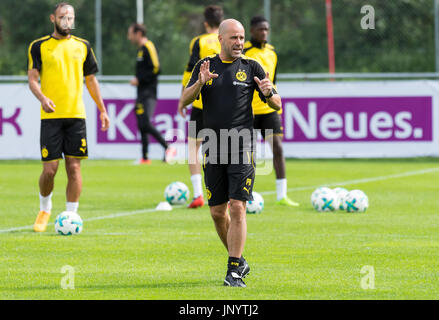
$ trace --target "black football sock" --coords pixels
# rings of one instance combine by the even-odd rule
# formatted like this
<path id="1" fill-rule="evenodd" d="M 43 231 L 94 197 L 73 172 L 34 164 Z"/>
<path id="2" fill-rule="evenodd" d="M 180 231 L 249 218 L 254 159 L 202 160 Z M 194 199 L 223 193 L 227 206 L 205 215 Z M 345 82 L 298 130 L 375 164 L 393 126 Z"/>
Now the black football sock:
<path id="1" fill-rule="evenodd" d="M 232 272 L 233 271 L 237 272 L 240 264 L 240 258 L 233 257 L 229 257 L 228 260 L 228 272 Z"/>

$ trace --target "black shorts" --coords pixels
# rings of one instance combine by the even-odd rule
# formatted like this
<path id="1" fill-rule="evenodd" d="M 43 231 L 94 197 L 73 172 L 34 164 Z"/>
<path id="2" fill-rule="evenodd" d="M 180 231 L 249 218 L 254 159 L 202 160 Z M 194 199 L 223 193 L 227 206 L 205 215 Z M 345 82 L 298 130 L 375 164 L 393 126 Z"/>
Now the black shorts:
<path id="1" fill-rule="evenodd" d="M 41 158 L 44 162 L 62 159 L 64 154 L 65 157 L 70 157 L 84 159 L 88 157 L 88 152 L 86 132 L 86 123 L 85 119 L 75 118 L 61 118 L 59 119 L 42 119 L 41 122 L 40 136 Z"/>
<path id="2" fill-rule="evenodd" d="M 231 199 L 245 201 L 253 200 L 252 193 L 255 175 L 255 168 L 254 153 L 245 151 L 239 155 L 240 161 L 236 164 L 224 164 L 220 164 L 217 160 L 215 164 L 205 160 L 209 158 L 204 154 L 203 168 L 208 202 L 208 206 L 214 206 L 226 203 Z"/>
<path id="3" fill-rule="evenodd" d="M 203 110 L 195 107 L 192 107 L 192 109 L 190 117 L 190 121 L 193 121 L 192 124 L 195 124 L 195 130 L 194 130 L 189 127 L 188 132 L 188 137 L 193 139 L 197 139 L 197 140 L 201 141 L 204 139 L 201 137 L 199 137 L 199 133 L 203 128 Z"/>
<path id="4" fill-rule="evenodd" d="M 277 135 L 282 136 L 283 134 L 283 128 L 282 126 L 280 117 L 276 110 L 275 111 L 267 114 L 263 114 L 255 115 L 254 118 L 254 128 L 260 130 L 261 134 L 265 141 L 266 135 L 268 133 L 267 137 L 270 137 L 272 135 Z M 272 132 L 268 132 L 265 130 L 272 130 Z"/>

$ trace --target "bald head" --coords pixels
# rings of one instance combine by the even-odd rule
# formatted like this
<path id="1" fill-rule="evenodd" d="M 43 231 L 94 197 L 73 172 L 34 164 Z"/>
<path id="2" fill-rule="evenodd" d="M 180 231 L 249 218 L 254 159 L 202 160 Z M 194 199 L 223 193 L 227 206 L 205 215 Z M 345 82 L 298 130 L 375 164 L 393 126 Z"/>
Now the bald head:
<path id="1" fill-rule="evenodd" d="M 241 31 L 241 29 L 244 33 L 244 28 L 242 24 L 237 20 L 233 19 L 226 19 L 220 24 L 219 29 L 219 35 L 224 35 L 229 32 L 232 31 Z"/>
<path id="2" fill-rule="evenodd" d="M 244 44 L 245 35 L 245 31 L 243 25 L 238 21 L 234 19 L 226 19 L 220 24 L 219 29 L 219 33 L 218 38 L 220 42 L 221 46 L 221 50 L 220 57 L 223 60 L 235 60 L 241 56 Z"/>

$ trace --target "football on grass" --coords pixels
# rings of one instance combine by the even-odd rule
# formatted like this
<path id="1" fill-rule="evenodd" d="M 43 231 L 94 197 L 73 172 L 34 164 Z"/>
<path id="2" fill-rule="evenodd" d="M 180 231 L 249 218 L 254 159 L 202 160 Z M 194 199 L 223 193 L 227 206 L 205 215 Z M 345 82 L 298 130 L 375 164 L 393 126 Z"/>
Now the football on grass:
<path id="1" fill-rule="evenodd" d="M 337 197 L 337 200 L 339 204 L 339 210 L 346 210 L 345 199 L 349 191 L 347 189 L 340 187 L 338 187 L 333 189 Z"/>
<path id="2" fill-rule="evenodd" d="M 182 205 L 186 203 L 189 198 L 189 194 L 190 194 L 188 187 L 182 182 L 174 182 L 170 184 L 165 188 L 165 190 L 164 195 L 165 199 L 169 204 L 174 205 Z"/>
<path id="3" fill-rule="evenodd" d="M 320 212 L 333 211 L 338 210 L 339 206 L 338 200 L 337 196 L 335 192 L 329 188 L 325 187 L 321 187 L 316 189 L 313 193 L 311 197 L 311 202 L 313 206 L 316 210 Z"/>
<path id="4" fill-rule="evenodd" d="M 64 211 L 57 216 L 55 222 L 55 230 L 58 234 L 63 235 L 76 235 L 81 233 L 83 228 L 83 222 L 81 218 L 77 213 L 68 211 Z"/>
<path id="5" fill-rule="evenodd" d="M 264 207 L 264 200 L 261 194 L 260 194 L 256 192 L 252 192 L 253 198 L 253 200 L 249 201 L 247 201 L 246 210 L 247 213 L 250 214 L 259 214 L 263 211 Z"/>
<path id="6" fill-rule="evenodd" d="M 359 190 L 352 190 L 350 191 L 349 191 L 345 198 L 345 207 L 347 212 L 359 213 L 364 212 L 366 211 L 369 205 L 369 201 L 367 196 L 363 191 Z"/>

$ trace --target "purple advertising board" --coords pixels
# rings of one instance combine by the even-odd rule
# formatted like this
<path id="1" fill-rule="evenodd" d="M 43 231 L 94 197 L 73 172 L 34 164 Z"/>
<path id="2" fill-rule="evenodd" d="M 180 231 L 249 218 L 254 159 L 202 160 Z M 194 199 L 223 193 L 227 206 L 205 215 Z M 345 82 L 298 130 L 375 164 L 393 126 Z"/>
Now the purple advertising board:
<path id="1" fill-rule="evenodd" d="M 97 133 L 97 143 L 136 143 L 140 142 L 138 135 L 137 122 L 134 108 L 135 100 L 131 99 L 104 99 L 110 118 L 112 126 L 109 131 L 105 132 L 98 130 Z M 152 123 L 164 136 L 169 129 L 177 129 L 179 128 L 185 132 L 187 131 L 187 121 L 177 115 L 178 99 L 160 99 L 157 102 L 154 114 L 152 118 Z M 156 140 L 151 136 L 150 141 L 155 144 Z"/>
<path id="2" fill-rule="evenodd" d="M 432 141 L 433 137 L 432 104 L 432 97 L 334 97 L 322 98 L 283 98 L 283 108 L 284 140 L 291 142 L 328 142 L 332 141 L 341 142 L 370 141 Z"/>

